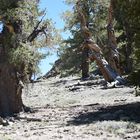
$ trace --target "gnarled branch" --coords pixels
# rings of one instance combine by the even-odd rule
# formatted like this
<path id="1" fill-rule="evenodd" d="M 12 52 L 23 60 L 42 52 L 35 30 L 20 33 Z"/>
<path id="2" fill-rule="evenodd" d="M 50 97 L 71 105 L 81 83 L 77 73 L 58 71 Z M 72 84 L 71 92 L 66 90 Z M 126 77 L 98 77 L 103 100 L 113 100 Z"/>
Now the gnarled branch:
<path id="1" fill-rule="evenodd" d="M 82 11 L 81 6 L 81 4 L 79 0 L 76 4 L 76 9 L 78 13 L 78 17 L 80 21 L 81 25 L 81 28 L 83 32 L 86 39 L 93 37 L 92 36 L 90 31 L 87 26 L 87 24 L 86 17 Z"/>
<path id="2" fill-rule="evenodd" d="M 35 40 L 34 39 L 40 34 L 38 33 L 44 33 L 47 38 L 46 33 L 47 25 L 42 26 L 40 29 L 38 29 L 40 24 L 42 23 L 44 16 L 45 18 L 46 12 L 41 19 L 34 28 L 34 29 L 30 35 L 28 36 L 27 41 L 31 42 Z"/>

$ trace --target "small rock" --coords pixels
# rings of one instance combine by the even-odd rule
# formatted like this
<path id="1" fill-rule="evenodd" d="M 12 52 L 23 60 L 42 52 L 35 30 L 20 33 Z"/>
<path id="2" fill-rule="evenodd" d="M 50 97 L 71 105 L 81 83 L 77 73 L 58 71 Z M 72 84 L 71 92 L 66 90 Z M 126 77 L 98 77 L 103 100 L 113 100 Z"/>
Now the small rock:
<path id="1" fill-rule="evenodd" d="M 9 120 L 9 125 L 13 125 L 14 123 L 10 121 Z"/>
<path id="2" fill-rule="evenodd" d="M 64 129 L 63 132 L 69 132 L 69 130 L 68 129 Z"/>
<path id="3" fill-rule="evenodd" d="M 2 125 L 5 126 L 9 125 L 9 122 L 7 120 L 3 120 Z"/>
<path id="4" fill-rule="evenodd" d="M 10 125 L 9 124 L 9 122 L 8 121 L 3 119 L 3 118 L 0 117 L 0 124 L 4 126 Z"/>

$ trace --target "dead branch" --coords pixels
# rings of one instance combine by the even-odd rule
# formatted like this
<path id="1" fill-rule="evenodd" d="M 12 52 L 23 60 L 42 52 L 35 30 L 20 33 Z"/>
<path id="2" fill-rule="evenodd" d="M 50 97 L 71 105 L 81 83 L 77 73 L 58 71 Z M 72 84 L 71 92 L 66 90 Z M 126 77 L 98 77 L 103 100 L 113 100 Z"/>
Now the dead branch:
<path id="1" fill-rule="evenodd" d="M 38 29 L 40 24 L 41 24 L 46 14 L 46 12 L 41 19 L 34 28 L 34 29 L 30 35 L 28 36 L 27 41 L 32 42 L 39 34 L 40 33 L 44 33 L 47 38 L 46 31 L 45 30 L 47 29 L 47 25 L 45 26 L 46 25 L 43 26 L 39 29 Z"/>
<path id="2" fill-rule="evenodd" d="M 79 88 L 81 86 L 89 86 L 98 85 L 102 83 L 103 83 L 104 80 L 90 80 L 92 81 L 87 81 L 75 83 L 64 87 L 68 88 L 72 88 L 75 87 Z"/>
<path id="3" fill-rule="evenodd" d="M 40 118 L 36 118 L 26 117 L 22 117 L 18 116 L 16 117 L 15 118 L 15 119 L 20 120 L 33 121 L 35 121 L 40 122 L 44 120 Z"/>

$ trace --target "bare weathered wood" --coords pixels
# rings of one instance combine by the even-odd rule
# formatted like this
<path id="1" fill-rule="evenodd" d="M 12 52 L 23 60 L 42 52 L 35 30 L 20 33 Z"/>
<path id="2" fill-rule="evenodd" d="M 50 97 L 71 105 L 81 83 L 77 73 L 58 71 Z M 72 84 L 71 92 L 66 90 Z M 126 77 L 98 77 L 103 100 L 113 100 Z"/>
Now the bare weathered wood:
<path id="1" fill-rule="evenodd" d="M 108 62 L 109 64 L 112 68 L 113 69 L 118 73 L 121 75 L 120 60 L 119 53 L 117 49 L 117 44 L 116 40 L 115 33 L 113 26 L 113 19 L 114 21 L 113 16 L 113 11 L 112 0 L 110 1 L 110 5 L 108 11 L 108 23 L 107 27 L 108 41 L 107 50 L 108 48 L 109 52 L 107 56 Z"/>
<path id="2" fill-rule="evenodd" d="M 44 13 L 43 17 L 41 19 L 34 28 L 34 29 L 30 35 L 28 36 L 27 41 L 32 42 L 39 34 L 40 33 L 45 33 L 43 34 L 47 37 L 46 31 L 45 31 L 47 28 L 47 26 L 44 26 L 40 27 L 40 28 L 39 30 L 39 26 L 42 22 L 44 17 L 45 17 L 46 13 Z"/>
<path id="3" fill-rule="evenodd" d="M 34 121 L 37 122 L 35 121 L 40 122 L 44 120 L 40 118 L 27 117 L 22 117 L 19 116 L 15 117 L 15 119 L 22 120 L 30 121 Z"/>
<path id="4" fill-rule="evenodd" d="M 76 8 L 78 13 L 78 17 L 80 21 L 81 25 L 81 29 L 83 32 L 85 40 L 84 41 L 82 45 L 81 46 L 83 51 L 82 52 L 83 56 L 82 63 L 82 78 L 85 78 L 89 76 L 89 62 L 91 59 L 91 61 L 95 60 L 105 79 L 105 80 L 110 81 L 114 80 L 113 79 L 105 67 L 104 61 L 106 61 L 102 56 L 101 48 L 92 40 L 92 35 L 88 27 L 87 26 L 87 22 L 84 14 L 81 7 L 81 3 L 79 0 L 76 5 Z M 91 55 L 88 54 L 91 53 Z"/>

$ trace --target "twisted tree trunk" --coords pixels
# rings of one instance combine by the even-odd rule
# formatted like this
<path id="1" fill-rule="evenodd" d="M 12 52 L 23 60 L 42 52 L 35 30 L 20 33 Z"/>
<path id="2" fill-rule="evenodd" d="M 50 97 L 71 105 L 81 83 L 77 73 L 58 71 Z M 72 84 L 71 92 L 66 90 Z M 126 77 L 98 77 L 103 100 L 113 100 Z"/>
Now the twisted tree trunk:
<path id="1" fill-rule="evenodd" d="M 81 46 L 82 50 L 82 68 L 81 66 L 82 72 L 82 78 L 84 79 L 89 77 L 89 48 L 87 47 L 86 46 L 87 43 L 85 42 L 88 41 L 92 36 L 92 35 L 88 28 L 88 24 L 89 24 L 86 18 L 86 17 L 90 16 L 88 14 L 90 13 L 84 13 L 82 9 L 81 10 L 81 5 L 79 0 L 76 5 L 76 9 L 78 13 L 78 18 L 80 22 L 81 26 L 82 33 L 84 37 L 84 42 Z"/>
<path id="2" fill-rule="evenodd" d="M 103 54 L 100 48 L 92 39 L 92 35 L 88 27 L 88 26 L 87 22 L 86 17 L 82 9 L 80 1 L 78 1 L 76 5 L 76 8 L 78 13 L 78 17 L 80 21 L 81 25 L 81 30 L 83 31 L 84 41 L 81 46 L 82 50 L 83 50 L 82 55 L 83 59 L 82 64 L 82 78 L 85 78 L 89 76 L 89 60 L 93 61 L 95 60 L 106 81 L 111 82 L 115 80 L 118 75 L 119 77 L 119 62 L 118 53 L 116 49 L 117 45 L 116 40 L 114 33 L 112 29 L 112 13 L 109 13 L 109 18 L 108 31 L 108 35 L 110 46 L 109 46 L 111 54 L 110 53 L 109 59 L 111 59 L 113 60 L 111 64 L 110 62 L 110 66 L 109 63 L 103 58 L 102 54 Z M 110 12 L 112 12 L 112 6 L 110 6 Z M 117 58 L 117 62 L 116 60 Z"/>
<path id="3" fill-rule="evenodd" d="M 113 25 L 113 11 L 112 0 L 110 2 L 110 6 L 108 12 L 108 23 L 107 27 L 108 39 L 108 43 L 107 47 L 109 51 L 108 56 L 107 54 L 107 58 L 108 62 L 112 69 L 113 69 L 118 73 L 121 75 L 120 61 L 118 49 L 117 51 L 117 44 L 115 35 Z"/>
<path id="4" fill-rule="evenodd" d="M 18 47 L 19 40 L 22 32 L 22 26 L 21 22 L 17 21 L 11 22 L 12 23 L 4 24 L 3 30 L 1 34 L 0 51 L 1 49 L 0 56 L 0 116 L 4 117 L 12 115 L 21 111 L 23 106 L 22 97 L 22 90 L 23 86 L 22 81 L 19 77 L 18 73 L 18 69 L 14 66 L 14 64 L 8 62 L 8 57 L 9 49 L 11 48 L 16 49 L 16 47 Z M 13 34 L 16 36 L 15 42 L 13 43 L 11 43 L 11 38 Z"/>
<path id="5" fill-rule="evenodd" d="M 22 109 L 23 104 L 22 101 L 21 95 L 23 86 L 21 85 L 14 68 L 13 66 L 8 64 L 9 63 L 0 63 L 0 116 L 4 117 L 12 115 L 15 113 L 17 113 L 21 111 Z"/>
<path id="6" fill-rule="evenodd" d="M 33 71 L 33 64 L 39 60 L 42 58 L 37 58 L 38 60 L 33 61 L 31 60 L 36 57 L 38 56 L 34 56 L 35 50 L 28 49 L 29 45 L 33 47 L 35 47 L 32 42 L 35 41 L 38 36 L 43 34 L 47 37 L 48 34 L 45 32 L 48 32 L 47 27 L 47 21 L 46 24 L 42 24 L 45 13 L 43 16 L 40 21 L 37 22 L 38 19 L 40 15 L 38 11 L 39 10 L 37 6 L 38 6 L 39 1 L 37 0 L 33 0 L 34 4 L 29 2 L 27 7 L 27 0 L 2 0 L 4 1 L 0 1 L 0 21 L 3 25 L 2 32 L 0 32 L 0 116 L 5 116 L 20 112 L 22 108 L 26 109 L 22 102 L 22 93 L 23 83 L 27 81 L 31 76 Z M 24 53 L 29 53 L 27 57 L 26 56 L 24 60 Z M 33 58 L 30 58 L 30 56 L 33 57 Z M 31 10 L 34 9 L 34 11 Z M 20 16 L 23 15 L 23 17 Z M 27 46 L 27 51 L 26 49 Z"/>

